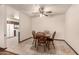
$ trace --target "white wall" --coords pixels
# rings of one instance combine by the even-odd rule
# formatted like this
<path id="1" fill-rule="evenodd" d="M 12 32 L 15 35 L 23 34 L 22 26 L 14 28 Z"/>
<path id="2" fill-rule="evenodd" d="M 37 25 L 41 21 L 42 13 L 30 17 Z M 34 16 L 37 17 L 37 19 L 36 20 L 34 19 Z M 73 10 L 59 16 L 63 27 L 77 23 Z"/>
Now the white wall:
<path id="1" fill-rule="evenodd" d="M 20 41 L 21 41 L 30 37 L 31 37 L 32 29 L 32 22 L 30 17 L 25 15 L 26 14 L 20 13 Z"/>
<path id="2" fill-rule="evenodd" d="M 7 5 L 6 6 L 6 18 L 7 16 L 6 20 L 9 21 L 19 22 L 19 19 L 14 19 L 15 15 L 17 17 L 19 17 L 19 11 Z M 15 39 L 13 36 L 14 36 L 14 24 L 6 24 L 8 25 L 6 31 L 7 29 L 7 37 L 12 37 Z M 12 17 L 13 15 L 13 19 Z M 17 38 L 16 40 L 18 40 Z M 17 36 L 16 35 L 16 37 L 17 37 Z M 10 38 L 8 38 L 8 39 L 9 39 Z"/>
<path id="3" fill-rule="evenodd" d="M 4 37 L 4 34 L 6 34 L 6 9 L 5 5 L 0 5 L 0 47 L 5 48 L 6 48 L 6 39 L 5 38 L 7 37 Z"/>
<path id="4" fill-rule="evenodd" d="M 69 9 L 66 14 L 66 40 L 79 54 L 79 45 L 78 47 L 79 43 L 79 5 L 72 5 Z"/>
<path id="5" fill-rule="evenodd" d="M 19 17 L 19 11 L 14 8 L 12 8 L 11 6 L 6 5 L 7 8 L 6 8 L 7 12 L 6 13 L 7 13 L 7 19 L 8 21 L 15 21 L 15 22 L 19 22 L 19 20 L 15 20 L 15 19 L 13 19 L 14 17 Z M 13 18 L 12 17 L 13 17 Z"/>
<path id="6" fill-rule="evenodd" d="M 40 31 L 48 30 L 52 33 L 56 30 L 57 33 L 55 38 L 58 39 L 64 39 L 64 30 L 65 26 L 64 28 L 65 22 L 65 17 L 62 13 L 62 15 L 57 15 L 50 17 L 45 17 L 47 16 L 41 17 L 36 17 L 32 18 L 32 30 L 36 30 L 37 32 Z"/>

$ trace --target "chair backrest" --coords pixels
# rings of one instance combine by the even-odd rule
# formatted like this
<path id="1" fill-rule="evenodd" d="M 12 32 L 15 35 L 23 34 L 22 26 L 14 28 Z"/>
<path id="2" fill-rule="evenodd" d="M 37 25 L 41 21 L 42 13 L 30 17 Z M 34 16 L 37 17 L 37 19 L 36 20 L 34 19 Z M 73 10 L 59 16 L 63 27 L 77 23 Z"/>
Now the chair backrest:
<path id="1" fill-rule="evenodd" d="M 45 36 L 40 36 L 38 40 L 38 43 L 46 43 L 47 40 Z"/>
<path id="2" fill-rule="evenodd" d="M 55 31 L 52 36 L 52 39 L 54 39 L 56 34 L 56 31 Z"/>
<path id="3" fill-rule="evenodd" d="M 33 38 L 36 39 L 36 32 L 34 31 L 32 31 Z"/>

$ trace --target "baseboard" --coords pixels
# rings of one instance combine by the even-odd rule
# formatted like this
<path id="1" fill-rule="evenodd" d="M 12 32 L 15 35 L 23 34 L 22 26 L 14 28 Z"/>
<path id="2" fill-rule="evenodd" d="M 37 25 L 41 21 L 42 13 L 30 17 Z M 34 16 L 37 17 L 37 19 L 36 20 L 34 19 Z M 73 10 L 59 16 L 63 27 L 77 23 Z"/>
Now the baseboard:
<path id="1" fill-rule="evenodd" d="M 59 41 L 63 41 L 74 51 L 76 55 L 79 55 L 74 48 L 72 48 L 70 44 L 66 41 L 63 39 L 53 39 Z"/>
<path id="2" fill-rule="evenodd" d="M 64 39 L 63 39 L 55 39 L 53 40 L 64 41 Z"/>
<path id="3" fill-rule="evenodd" d="M 27 40 L 32 38 L 33 37 L 28 37 L 30 38 L 27 38 L 21 41 L 18 42 L 21 43 Z"/>
<path id="4" fill-rule="evenodd" d="M 72 49 L 72 47 L 68 42 L 64 40 L 65 43 L 77 54 L 75 55 L 79 55 L 73 47 Z"/>

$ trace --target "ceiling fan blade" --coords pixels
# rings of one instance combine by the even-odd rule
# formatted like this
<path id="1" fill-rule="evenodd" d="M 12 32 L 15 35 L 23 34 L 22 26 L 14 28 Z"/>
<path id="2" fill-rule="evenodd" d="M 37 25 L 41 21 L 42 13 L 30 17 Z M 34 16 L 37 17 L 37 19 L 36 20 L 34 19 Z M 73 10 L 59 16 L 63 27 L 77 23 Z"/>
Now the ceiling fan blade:
<path id="1" fill-rule="evenodd" d="M 52 11 L 46 11 L 46 13 L 52 13 Z"/>
<path id="2" fill-rule="evenodd" d="M 43 15 L 48 16 L 47 14 L 43 14 Z"/>

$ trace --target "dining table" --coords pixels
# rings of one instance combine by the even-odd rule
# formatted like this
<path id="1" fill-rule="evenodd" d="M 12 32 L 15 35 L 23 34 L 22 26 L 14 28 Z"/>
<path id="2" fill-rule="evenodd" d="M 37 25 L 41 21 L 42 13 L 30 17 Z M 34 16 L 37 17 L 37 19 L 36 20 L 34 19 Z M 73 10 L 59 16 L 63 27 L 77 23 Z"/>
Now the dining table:
<path id="1" fill-rule="evenodd" d="M 47 43 L 46 43 L 48 47 L 49 50 L 50 48 L 49 47 L 50 43 L 49 45 L 50 41 L 52 41 L 50 32 L 49 34 L 48 34 L 44 32 L 37 32 L 36 35 L 37 40 L 40 40 L 40 39 L 38 38 L 43 37 L 46 39 Z M 37 41 L 37 42 L 38 42 L 39 41 Z"/>
<path id="2" fill-rule="evenodd" d="M 38 36 L 41 37 L 39 36 L 51 37 L 51 36 L 50 32 L 49 34 L 42 32 L 37 32 L 36 34 L 37 38 Z"/>

